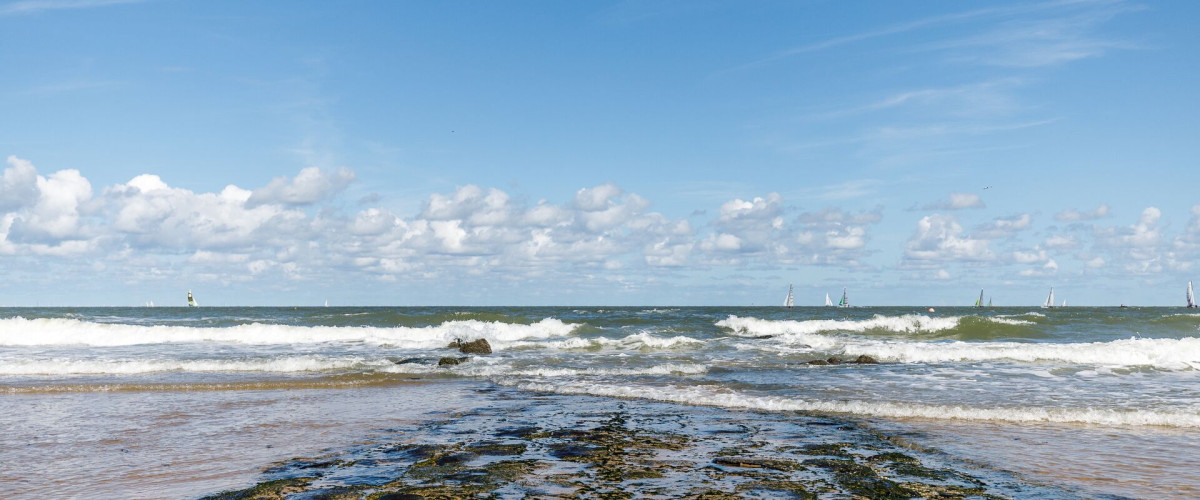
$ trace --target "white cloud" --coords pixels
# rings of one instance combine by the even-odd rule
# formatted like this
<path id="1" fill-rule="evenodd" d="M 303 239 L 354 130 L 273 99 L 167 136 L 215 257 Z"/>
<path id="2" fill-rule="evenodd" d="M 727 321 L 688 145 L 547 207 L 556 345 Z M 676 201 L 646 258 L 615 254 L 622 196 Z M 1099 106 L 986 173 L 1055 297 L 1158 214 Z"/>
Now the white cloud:
<path id="1" fill-rule="evenodd" d="M 907 264 L 921 266 L 933 266 L 948 262 L 980 262 L 993 260 L 996 256 L 989 248 L 987 240 L 972 238 L 964 234 L 963 228 L 952 215 L 935 214 L 921 218 L 918 222 L 916 231 L 906 243 L 904 257 Z"/>
<path id="2" fill-rule="evenodd" d="M 293 179 L 282 177 L 275 178 L 268 185 L 253 192 L 247 202 L 252 206 L 263 204 L 277 203 L 293 205 L 306 205 L 325 200 L 342 191 L 355 179 L 354 173 L 348 168 L 342 167 L 333 172 L 324 172 L 317 167 L 309 167 L 304 169 Z"/>
<path id="3" fill-rule="evenodd" d="M 979 195 L 972 193 L 951 193 L 948 200 L 945 200 L 923 206 L 921 210 L 957 210 L 981 208 L 985 207 Z"/>
<path id="4" fill-rule="evenodd" d="M 9 167 L 5 169 L 0 179 L 0 210 L 12 210 L 30 205 L 36 201 L 39 193 L 37 182 L 37 172 L 31 162 L 10 155 L 7 159 Z"/>
<path id="5" fill-rule="evenodd" d="M 1099 219 L 1107 216 L 1109 212 L 1109 207 L 1105 204 L 1101 204 L 1096 209 L 1089 211 L 1066 210 L 1055 215 L 1055 219 L 1060 221 L 1067 222 L 1089 221 Z"/>

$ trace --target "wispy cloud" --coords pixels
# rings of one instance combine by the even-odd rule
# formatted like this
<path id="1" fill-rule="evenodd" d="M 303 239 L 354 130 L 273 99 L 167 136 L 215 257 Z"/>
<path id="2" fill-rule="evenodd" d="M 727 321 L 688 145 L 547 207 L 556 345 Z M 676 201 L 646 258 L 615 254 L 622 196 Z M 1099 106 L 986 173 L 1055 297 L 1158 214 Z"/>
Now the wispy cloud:
<path id="1" fill-rule="evenodd" d="M 124 4 L 141 3 L 147 0 L 24 0 L 0 5 L 0 16 L 10 16 L 32 14 L 47 11 L 85 9 Z"/>
<path id="2" fill-rule="evenodd" d="M 799 55 L 819 52 L 860 42 L 922 30 L 975 22 L 999 22 L 1000 27 L 982 36 L 936 43 L 924 46 L 925 50 L 985 46 L 1008 47 L 1009 65 L 1044 65 L 1097 55 L 1110 48 L 1129 48 L 1129 43 L 1109 41 L 1085 37 L 1086 30 L 1120 13 L 1141 10 L 1140 6 L 1132 6 L 1121 0 L 1061 0 L 1057 1 L 1012 6 L 992 7 L 931 17 L 892 25 L 873 30 L 830 38 L 790 48 L 725 71 L 743 70 Z M 1025 16 L 1063 11 L 1080 12 L 1066 17 L 1021 18 Z M 980 56 L 979 61 L 1000 64 L 1001 58 L 984 58 Z M 1032 44 L 1039 40 L 1043 42 L 1036 47 L 1018 47 L 1023 43 Z"/>
<path id="3" fill-rule="evenodd" d="M 1080 2 L 1071 4 L 1056 15 L 1033 19 L 1016 19 L 1000 23 L 993 27 L 976 35 L 918 46 L 915 50 L 944 52 L 949 62 L 1014 67 L 1037 67 L 1058 65 L 1078 60 L 1099 57 L 1112 50 L 1129 50 L 1143 48 L 1140 44 L 1125 40 L 1110 39 L 1097 33 L 1100 26 L 1121 14 L 1143 10 L 1143 7 L 1119 2 Z"/>

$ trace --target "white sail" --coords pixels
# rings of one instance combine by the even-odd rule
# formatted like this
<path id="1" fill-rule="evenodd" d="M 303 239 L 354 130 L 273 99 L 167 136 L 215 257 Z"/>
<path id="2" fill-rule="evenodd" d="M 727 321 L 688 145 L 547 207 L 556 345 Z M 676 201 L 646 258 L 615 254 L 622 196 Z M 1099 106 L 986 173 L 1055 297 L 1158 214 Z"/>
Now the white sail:
<path id="1" fill-rule="evenodd" d="M 788 308 L 793 307 L 794 299 L 793 290 L 793 286 L 789 283 L 789 290 L 783 305 Z"/>
<path id="2" fill-rule="evenodd" d="M 1062 302 L 1061 307 L 1065 308 L 1066 306 L 1067 308 L 1067 302 L 1065 298 Z"/>
<path id="3" fill-rule="evenodd" d="M 1052 286 L 1049 293 L 1049 294 L 1045 302 L 1042 307 L 1045 308 L 1054 308 L 1054 291 Z"/>
<path id="4" fill-rule="evenodd" d="M 848 307 L 850 306 L 847 293 L 846 288 L 843 289 L 843 294 L 838 304 L 839 307 Z"/>
<path id="5" fill-rule="evenodd" d="M 825 298 L 825 306 L 830 307 L 834 305 L 832 302 L 830 297 L 828 293 L 826 293 Z"/>
<path id="6" fill-rule="evenodd" d="M 1194 296 L 1192 283 L 1190 280 L 1188 283 L 1186 297 L 1187 304 L 1187 308 L 1196 308 L 1197 306 Z"/>
<path id="7" fill-rule="evenodd" d="M 983 307 L 983 290 L 982 288 L 979 297 L 975 303 L 974 302 L 974 307 Z"/>
<path id="8" fill-rule="evenodd" d="M 198 304 L 194 299 L 191 291 L 189 289 L 187 296 L 187 305 L 190 307 L 198 307 Z"/>

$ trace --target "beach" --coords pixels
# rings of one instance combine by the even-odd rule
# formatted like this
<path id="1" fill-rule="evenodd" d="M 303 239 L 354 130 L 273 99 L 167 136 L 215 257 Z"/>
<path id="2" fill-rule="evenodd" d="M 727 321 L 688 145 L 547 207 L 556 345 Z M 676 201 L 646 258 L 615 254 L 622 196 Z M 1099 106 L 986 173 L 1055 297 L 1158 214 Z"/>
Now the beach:
<path id="1" fill-rule="evenodd" d="M 382 496 L 540 498 L 1187 498 L 1199 495 L 1200 479 L 1190 466 L 1200 450 L 1194 430 L 1200 423 L 1195 387 L 1200 317 L 1169 308 L 1115 309 L 958 308 L 922 314 L 912 308 L 636 308 L 31 308 L 6 310 L 0 319 L 0 418 L 8 431 L 0 439 L 0 484 L 20 498 L 252 498 L 373 498 Z M 483 338 L 492 352 L 464 353 L 456 346 Z"/>

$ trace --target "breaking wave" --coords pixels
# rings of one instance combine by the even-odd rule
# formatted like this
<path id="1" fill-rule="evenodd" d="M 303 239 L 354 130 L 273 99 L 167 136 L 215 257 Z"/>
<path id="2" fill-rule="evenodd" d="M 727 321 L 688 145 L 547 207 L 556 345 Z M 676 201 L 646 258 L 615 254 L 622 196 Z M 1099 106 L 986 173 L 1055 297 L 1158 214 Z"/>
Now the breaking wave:
<path id="1" fill-rule="evenodd" d="M 885 418 L 988 421 L 1019 423 L 1059 423 L 1113 426 L 1158 426 L 1188 428 L 1200 428 L 1200 414 L 1193 411 L 1161 410 L 1131 410 L 1088 408 L 980 407 L 917 404 L 896 402 L 842 400 L 838 401 L 820 401 L 795 398 L 755 396 L 736 392 L 705 387 L 639 387 L 583 383 L 504 382 L 499 383 L 516 386 L 521 389 L 542 392 L 647 399 L 695 405 L 775 411 L 802 411 L 859 415 Z"/>
<path id="2" fill-rule="evenodd" d="M 161 372 L 253 372 L 276 373 L 316 372 L 337 370 L 383 368 L 393 363 L 386 360 L 369 360 L 359 357 L 332 358 L 313 356 L 299 356 L 264 359 L 243 360 L 223 359 L 195 360 L 133 360 L 129 359 L 101 360 L 22 360 L 0 363 L 0 375 L 58 375 L 113 374 L 128 375 Z"/>
<path id="3" fill-rule="evenodd" d="M 568 336 L 581 325 L 566 323 L 554 318 L 546 318 L 532 324 L 518 324 L 494 321 L 464 320 L 448 321 L 437 325 L 421 327 L 305 326 L 254 323 L 216 328 L 177 326 L 152 326 L 90 322 L 73 319 L 51 318 L 28 319 L 18 317 L 0 319 L 0 346 L 56 346 L 60 345 L 117 346 L 175 343 L 210 343 L 256 345 L 335 343 L 364 343 L 372 345 L 419 349 L 440 348 L 457 339 L 487 339 L 494 349 L 503 349 L 514 342 Z"/>
<path id="4" fill-rule="evenodd" d="M 1035 322 L 1009 317 L 962 316 L 933 317 L 926 315 L 911 314 L 898 316 L 876 315 L 870 318 L 857 320 L 853 319 L 775 320 L 733 316 L 717 322 L 716 326 L 724 328 L 739 336 L 770 336 L 785 335 L 800 336 L 831 333 L 849 333 L 873 335 L 891 335 L 902 334 L 908 337 L 923 338 L 944 338 L 964 340 L 984 340 L 998 338 L 1033 338 L 1046 336 L 1037 330 Z"/>
<path id="5" fill-rule="evenodd" d="M 883 361 L 917 363 L 1000 361 L 1035 362 L 1056 362 L 1080 365 L 1127 366 L 1146 366 L 1170 370 L 1200 369 L 1200 338 L 1166 339 L 1131 338 L 1106 342 L 1061 344 L 1052 343 L 988 342 L 871 342 L 849 343 L 842 346 L 842 352 L 849 356 L 868 355 Z"/>

